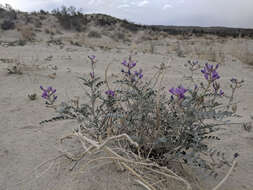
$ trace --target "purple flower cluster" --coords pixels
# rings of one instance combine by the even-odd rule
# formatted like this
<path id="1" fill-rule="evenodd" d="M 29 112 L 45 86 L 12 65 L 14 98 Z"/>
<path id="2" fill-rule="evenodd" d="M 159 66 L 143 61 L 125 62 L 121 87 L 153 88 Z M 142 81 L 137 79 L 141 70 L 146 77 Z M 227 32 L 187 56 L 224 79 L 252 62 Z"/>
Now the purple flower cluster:
<path id="1" fill-rule="evenodd" d="M 96 56 L 92 55 L 87 57 L 91 60 L 92 66 L 96 61 Z"/>
<path id="2" fill-rule="evenodd" d="M 114 97 L 115 96 L 115 92 L 112 90 L 108 90 L 104 93 L 110 97 Z"/>
<path id="3" fill-rule="evenodd" d="M 90 72 L 90 75 L 91 79 L 94 79 L 95 75 L 94 76 L 94 72 Z"/>
<path id="4" fill-rule="evenodd" d="M 135 71 L 135 76 L 139 78 L 140 80 L 143 76 L 142 69 L 139 69 L 139 71 Z"/>
<path id="5" fill-rule="evenodd" d="M 131 61 L 131 59 L 130 57 L 128 63 L 125 59 L 122 63 L 122 65 L 123 65 L 129 69 L 127 70 L 130 70 L 136 66 L 136 62 Z"/>
<path id="6" fill-rule="evenodd" d="M 55 96 L 56 90 L 57 89 L 54 89 L 50 86 L 46 89 L 43 88 L 43 86 L 40 86 L 40 88 L 43 92 L 42 94 L 42 98 L 48 101 L 47 103 L 52 104 L 54 103 L 57 98 L 56 94 Z"/>
<path id="7" fill-rule="evenodd" d="M 204 69 L 201 70 L 201 71 L 204 75 L 205 79 L 210 82 L 212 82 L 220 78 L 220 77 L 217 72 L 216 70 L 218 69 L 219 65 L 218 63 L 215 67 L 215 69 L 213 65 L 206 63 Z"/>
<path id="8" fill-rule="evenodd" d="M 92 80 L 93 79 L 95 78 L 94 68 L 94 64 L 96 63 L 96 56 L 92 55 L 87 57 L 89 58 L 91 62 L 92 72 L 90 72 L 90 76 Z"/>
<path id="9" fill-rule="evenodd" d="M 185 97 L 184 94 L 189 90 L 185 89 L 181 84 L 178 88 L 174 88 L 174 87 L 169 90 L 169 92 L 178 97 L 179 99 L 179 100 L 184 98 Z"/>
<path id="10" fill-rule="evenodd" d="M 139 69 L 139 71 L 135 71 L 132 73 L 131 69 L 135 67 L 136 66 L 136 62 L 132 61 L 131 58 L 130 56 L 128 61 L 124 60 L 122 63 L 123 66 L 127 67 L 127 71 L 126 72 L 123 68 L 121 71 L 123 74 L 124 72 L 126 76 L 130 78 L 132 82 L 137 81 L 135 80 L 140 79 L 144 76 L 143 75 L 142 69 Z"/>

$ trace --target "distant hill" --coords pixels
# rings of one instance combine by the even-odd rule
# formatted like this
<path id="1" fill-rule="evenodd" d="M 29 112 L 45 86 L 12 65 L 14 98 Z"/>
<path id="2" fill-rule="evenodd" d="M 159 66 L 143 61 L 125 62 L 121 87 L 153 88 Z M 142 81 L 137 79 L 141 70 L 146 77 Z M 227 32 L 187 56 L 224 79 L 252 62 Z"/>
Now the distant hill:
<path id="1" fill-rule="evenodd" d="M 37 16 L 39 20 L 45 19 L 46 16 L 55 16 L 58 20 L 60 24 L 64 29 L 69 30 L 75 30 L 80 32 L 86 29 L 89 23 L 94 23 L 94 26 L 98 26 L 102 27 L 109 26 L 114 27 L 116 24 L 124 29 L 132 32 L 136 32 L 140 30 L 149 30 L 155 32 L 163 32 L 167 33 L 171 35 L 193 35 L 200 36 L 208 34 L 209 35 L 214 35 L 222 37 L 233 37 L 235 38 L 240 37 L 244 38 L 245 37 L 253 38 L 253 29 L 234 28 L 222 27 L 207 27 L 185 26 L 173 26 L 151 25 L 142 25 L 133 23 L 126 20 L 119 19 L 108 15 L 102 14 L 84 14 L 73 7 L 68 7 L 70 8 L 63 7 L 60 9 L 55 9 L 50 13 L 42 10 L 38 12 L 28 13 L 13 10 L 10 6 L 6 7 L 0 5 L 0 22 L 2 30 L 15 29 L 15 24 L 18 19 L 26 19 L 26 23 L 33 20 L 32 16 Z M 23 17 L 19 17 L 19 15 L 23 15 Z M 40 21 L 35 21 L 38 23 Z"/>

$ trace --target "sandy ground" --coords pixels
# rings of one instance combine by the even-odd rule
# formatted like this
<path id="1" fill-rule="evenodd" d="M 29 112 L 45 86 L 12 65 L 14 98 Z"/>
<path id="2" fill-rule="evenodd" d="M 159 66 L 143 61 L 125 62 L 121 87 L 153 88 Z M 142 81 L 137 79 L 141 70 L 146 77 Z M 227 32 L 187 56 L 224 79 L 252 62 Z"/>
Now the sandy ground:
<path id="1" fill-rule="evenodd" d="M 87 57 L 89 55 L 96 55 L 98 61 L 96 65 L 97 73 L 103 76 L 106 65 L 113 62 L 109 73 L 119 73 L 121 61 L 129 56 L 129 48 L 125 46 L 119 50 L 115 49 L 104 51 L 99 49 L 95 50 L 84 47 L 66 46 L 62 49 L 57 46 L 49 46 L 43 44 L 27 45 L 23 47 L 0 47 L 0 59 L 16 59 L 25 65 L 22 75 L 8 75 L 6 68 L 14 64 L 0 61 L 0 180 L 0 190 L 77 190 L 113 189 L 111 190 L 143 189 L 131 180 L 131 176 L 126 173 L 118 172 L 112 163 L 91 169 L 85 173 L 80 173 L 78 167 L 73 171 L 68 171 L 72 164 L 66 159 L 62 157 L 47 163 L 40 168 L 36 169 L 43 162 L 54 158 L 59 155 L 59 139 L 63 136 L 70 133 L 78 124 L 73 121 L 60 121 L 39 126 L 40 121 L 50 118 L 55 115 L 54 109 L 46 107 L 40 96 L 41 92 L 39 85 L 52 86 L 57 89 L 58 98 L 57 103 L 79 96 L 81 100 L 86 100 L 82 85 L 77 76 L 89 73 L 90 66 Z M 217 142 L 213 142 L 213 146 L 227 152 L 232 157 L 235 152 L 240 154 L 237 167 L 231 176 L 221 189 L 226 190 L 253 190 L 253 131 L 247 132 L 239 125 L 232 125 L 223 127 L 226 128 L 219 133 L 223 140 Z M 226 62 L 220 67 L 221 82 L 225 92 L 229 94 L 228 82 L 231 77 L 241 78 L 245 79 L 245 85 L 236 96 L 236 100 L 241 102 L 237 110 L 243 117 L 236 120 L 237 122 L 244 121 L 251 121 L 250 117 L 253 113 L 253 68 L 238 61 L 228 56 Z M 169 88 L 183 83 L 183 76 L 190 74 L 184 66 L 188 58 L 180 58 L 173 54 L 149 54 L 138 53 L 132 57 L 138 61 L 138 67 L 142 67 L 147 78 L 153 73 L 155 65 L 162 63 L 170 65 L 164 84 Z M 209 189 L 220 181 L 196 172 L 202 183 L 204 189 Z M 31 102 L 26 95 L 36 92 L 40 98 Z M 56 79 L 51 79 L 48 75 L 56 72 Z M 69 147 L 78 150 L 74 141 Z M 52 70 L 53 66 L 57 66 L 58 70 Z M 201 74 L 197 74 L 196 78 L 202 78 Z M 51 59 L 45 60 L 52 55 Z M 206 63 L 202 60 L 201 64 Z"/>

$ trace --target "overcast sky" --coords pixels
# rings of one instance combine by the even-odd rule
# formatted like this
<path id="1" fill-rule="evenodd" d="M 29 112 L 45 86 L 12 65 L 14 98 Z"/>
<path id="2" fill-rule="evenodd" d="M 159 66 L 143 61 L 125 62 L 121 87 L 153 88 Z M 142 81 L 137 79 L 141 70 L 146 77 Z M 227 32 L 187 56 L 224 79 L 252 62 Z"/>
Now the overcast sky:
<path id="1" fill-rule="evenodd" d="M 60 7 L 63 5 L 68 6 L 74 6 L 77 8 L 82 8 L 84 13 L 103 13 L 132 21 L 139 24 L 173 25 L 212 26 L 242 27 L 245 28 L 253 28 L 253 0 L 0 0 L 0 4 L 9 4 L 14 8 L 23 11 L 31 11 L 43 9 L 46 10 L 51 10 L 55 8 Z"/>

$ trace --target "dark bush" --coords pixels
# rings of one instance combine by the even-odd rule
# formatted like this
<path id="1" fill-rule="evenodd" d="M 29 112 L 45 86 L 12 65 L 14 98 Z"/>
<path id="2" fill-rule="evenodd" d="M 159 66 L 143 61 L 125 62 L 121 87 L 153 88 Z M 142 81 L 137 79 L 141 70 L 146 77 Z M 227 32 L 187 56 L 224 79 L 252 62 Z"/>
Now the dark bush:
<path id="1" fill-rule="evenodd" d="M 20 40 L 22 39 L 18 40 L 17 44 L 20 46 L 22 46 L 26 45 L 26 41 L 24 40 Z"/>
<path id="2" fill-rule="evenodd" d="M 109 26 L 113 25 L 117 23 L 117 21 L 109 16 L 105 15 L 102 15 L 100 19 L 99 17 L 96 21 L 96 25 L 101 26 Z"/>
<path id="3" fill-rule="evenodd" d="M 2 29 L 5 30 L 10 30 L 15 29 L 15 23 L 9 20 L 4 20 L 4 21 L 1 26 Z"/>
<path id="4" fill-rule="evenodd" d="M 81 11 L 77 11 L 75 7 L 72 7 L 72 6 L 68 8 L 64 6 L 60 9 L 54 9 L 51 13 L 57 17 L 59 22 L 64 29 L 71 30 L 73 29 L 80 32 L 81 31 L 83 31 L 83 25 L 86 24 L 85 21 L 83 14 L 82 15 Z"/>
<path id="5" fill-rule="evenodd" d="M 129 30 L 133 32 L 137 32 L 139 28 L 139 26 L 137 24 L 131 23 L 126 20 L 123 20 L 121 24 L 121 28 L 122 27 Z"/>
<path id="6" fill-rule="evenodd" d="M 11 6 L 7 4 L 4 6 L 0 4 L 0 18 L 11 20 L 13 20 L 17 19 L 17 14 L 15 10 L 13 10 Z"/>
<path id="7" fill-rule="evenodd" d="M 46 15 L 48 14 L 49 13 L 43 10 L 40 10 L 40 14 L 45 15 Z"/>
<path id="8" fill-rule="evenodd" d="M 116 41 L 120 40 L 125 41 L 126 40 L 126 36 L 125 33 L 119 32 L 117 32 L 113 34 L 112 33 L 111 38 L 114 39 Z"/>
<path id="9" fill-rule="evenodd" d="M 96 31 L 91 31 L 88 33 L 88 37 L 95 38 L 101 38 L 101 34 Z"/>

